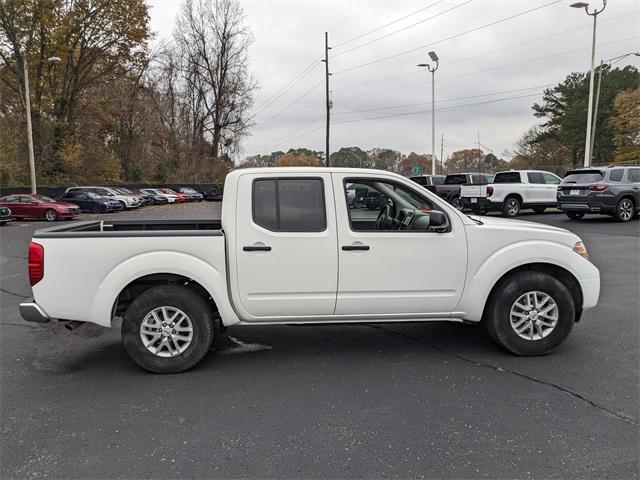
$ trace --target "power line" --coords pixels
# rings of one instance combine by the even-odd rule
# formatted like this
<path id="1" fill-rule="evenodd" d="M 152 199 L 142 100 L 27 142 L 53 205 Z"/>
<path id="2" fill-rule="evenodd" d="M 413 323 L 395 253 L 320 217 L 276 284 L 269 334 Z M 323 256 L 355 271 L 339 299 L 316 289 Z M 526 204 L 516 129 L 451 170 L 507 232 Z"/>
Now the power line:
<path id="1" fill-rule="evenodd" d="M 498 91 L 488 93 L 459 97 L 437 100 L 437 104 L 441 103 L 478 98 L 508 93 L 513 93 L 547 88 L 555 84 L 546 84 L 544 85 L 540 85 L 522 88 Z M 336 115 L 341 115 L 355 113 L 361 113 L 374 112 L 399 108 L 404 108 L 421 106 L 430 104 L 432 102 L 421 102 L 419 103 L 408 104 L 393 106 L 381 107 L 373 109 L 360 110 L 354 109 L 349 111 L 333 113 Z"/>
<path id="2" fill-rule="evenodd" d="M 456 9 L 460 8 L 465 5 L 466 5 L 474 0 L 468 0 L 462 3 L 445 10 L 425 19 L 419 21 L 401 29 L 389 33 L 377 38 L 373 39 L 362 44 L 358 45 L 334 55 L 335 57 L 342 55 L 371 44 L 401 32 L 408 30 L 408 29 L 438 17 Z"/>
<path id="3" fill-rule="evenodd" d="M 391 25 L 422 12 L 434 6 L 439 3 L 445 0 L 437 0 L 432 4 L 428 5 L 417 10 L 402 17 L 392 21 L 368 31 L 364 33 L 358 35 L 350 39 L 334 45 L 334 48 L 338 48 L 344 45 L 352 42 L 358 39 L 380 30 L 385 28 Z"/>
<path id="4" fill-rule="evenodd" d="M 506 101 L 532 97 L 541 95 L 539 92 L 534 94 L 530 94 L 511 97 L 508 97 L 480 102 L 444 107 L 435 109 L 435 111 L 446 111 L 455 110 L 461 108 L 484 105 Z M 382 119 L 406 116 L 417 115 L 427 113 L 431 113 L 432 109 L 425 109 L 427 110 L 422 110 L 410 112 L 405 112 L 358 119 L 348 120 L 337 122 L 335 124 L 344 124 L 361 122 L 365 121 Z"/>
<path id="5" fill-rule="evenodd" d="M 499 49 L 478 53 L 471 57 L 467 57 L 447 62 L 447 66 L 474 59 L 491 54 L 496 53 L 528 44 L 567 33 L 577 30 L 587 28 L 591 28 L 591 25 L 584 25 L 529 40 L 519 43 L 503 47 Z M 384 82 L 389 80 L 422 74 L 423 72 L 416 70 L 413 71 L 382 78 L 374 81 L 361 83 L 353 85 L 349 85 L 341 88 L 341 91 Z M 640 13 L 639 9 L 599 21 L 600 24 L 627 16 Z"/>
<path id="6" fill-rule="evenodd" d="M 354 66 L 334 72 L 334 75 L 376 64 L 390 59 L 427 48 L 444 42 L 453 39 L 481 30 L 518 17 L 522 16 L 558 3 L 563 0 L 554 0 L 543 5 L 515 14 L 503 18 L 474 28 L 436 41 L 418 47 L 403 51 L 397 53 L 386 57 Z"/>
<path id="7" fill-rule="evenodd" d="M 307 132 L 292 138 L 289 138 L 290 136 L 295 134 L 300 131 L 303 130 L 325 118 L 324 113 L 323 115 L 314 119 L 300 127 L 288 133 L 269 142 L 261 145 L 253 149 L 248 155 L 252 155 L 265 148 L 269 147 L 278 143 L 284 140 L 292 140 L 301 136 L 311 132 Z M 323 127 L 322 125 L 310 131 L 318 130 Z"/>
<path id="8" fill-rule="evenodd" d="M 265 100 L 265 106 L 257 111 L 253 116 L 254 118 L 258 116 L 266 107 L 271 105 L 274 101 L 281 97 L 284 93 L 288 91 L 310 73 L 318 66 L 321 59 L 322 58 L 318 57 L 295 77 L 273 94 L 269 99 Z"/>
<path id="9" fill-rule="evenodd" d="M 279 116 L 300 100 L 304 98 L 324 82 L 320 81 L 300 96 L 291 102 L 275 114 L 263 122 L 256 125 L 262 127 L 270 122 Z"/>

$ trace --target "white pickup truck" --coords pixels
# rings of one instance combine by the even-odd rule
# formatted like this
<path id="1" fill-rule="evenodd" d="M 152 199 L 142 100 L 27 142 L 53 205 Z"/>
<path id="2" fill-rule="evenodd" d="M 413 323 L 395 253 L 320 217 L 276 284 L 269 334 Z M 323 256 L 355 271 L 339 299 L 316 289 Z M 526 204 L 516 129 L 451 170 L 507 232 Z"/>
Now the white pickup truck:
<path id="1" fill-rule="evenodd" d="M 516 217 L 523 208 L 531 208 L 537 213 L 543 213 L 547 207 L 557 207 L 557 188 L 561 181 L 559 177 L 551 172 L 534 170 L 512 170 L 496 173 L 493 182 L 487 185 L 462 185 L 460 195 L 463 209 L 470 209 L 477 214 L 482 214 L 488 211 L 495 210 L 502 211 L 506 217 Z"/>
<path id="2" fill-rule="evenodd" d="M 221 221 L 91 221 L 36 231 L 29 247 L 28 266 L 34 299 L 19 305 L 23 319 L 35 322 L 64 321 L 71 330 L 85 321 L 109 328 L 116 317 L 122 317 L 122 335 L 125 348 L 138 365 L 152 372 L 180 372 L 193 366 L 209 351 L 213 337 L 232 325 L 312 324 L 435 321 L 484 322 L 494 340 L 517 355 L 545 355 L 563 342 L 584 310 L 596 305 L 600 289 L 599 270 L 590 262 L 579 236 L 562 229 L 533 223 L 489 218 L 482 221 L 470 218 L 407 178 L 385 171 L 330 168 L 239 169 L 229 174 L 225 182 Z M 346 191 L 352 188 L 378 192 L 383 198 L 375 208 L 349 208 Z"/>

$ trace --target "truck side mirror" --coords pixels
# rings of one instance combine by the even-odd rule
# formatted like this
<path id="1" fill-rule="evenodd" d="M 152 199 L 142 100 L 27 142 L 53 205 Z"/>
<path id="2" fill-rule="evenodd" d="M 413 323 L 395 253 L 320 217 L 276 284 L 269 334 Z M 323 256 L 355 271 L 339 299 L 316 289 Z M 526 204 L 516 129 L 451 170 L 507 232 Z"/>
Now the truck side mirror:
<path id="1" fill-rule="evenodd" d="M 432 210 L 429 214 L 429 228 L 439 229 L 443 227 L 448 227 L 448 221 L 447 217 L 443 212 Z"/>

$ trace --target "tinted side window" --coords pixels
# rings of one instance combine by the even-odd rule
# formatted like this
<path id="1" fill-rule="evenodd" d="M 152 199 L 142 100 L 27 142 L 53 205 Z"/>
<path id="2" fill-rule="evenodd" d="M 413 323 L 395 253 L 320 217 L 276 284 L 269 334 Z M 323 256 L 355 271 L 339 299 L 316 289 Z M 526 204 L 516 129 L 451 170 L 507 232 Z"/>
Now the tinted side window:
<path id="1" fill-rule="evenodd" d="M 291 232 L 318 232 L 326 229 L 326 217 L 323 186 L 323 181 L 319 179 L 281 179 L 277 181 L 278 186 L 279 208 L 280 231 Z"/>
<path id="2" fill-rule="evenodd" d="M 497 173 L 494 178 L 493 183 L 521 183 L 520 172 L 503 172 L 501 173 Z"/>
<path id="3" fill-rule="evenodd" d="M 467 179 L 466 175 L 462 174 L 463 175 L 447 175 L 445 178 L 444 184 L 450 185 L 455 184 L 465 184 L 467 183 Z"/>
<path id="4" fill-rule="evenodd" d="M 323 181 L 319 179 L 286 179 L 264 179 L 256 180 L 253 185 L 253 216 L 255 223 L 269 230 L 287 232 L 318 232 L 326 229 L 326 212 L 324 198 Z"/>
<path id="5" fill-rule="evenodd" d="M 529 183 L 534 184 L 544 184 L 545 182 L 544 178 L 542 174 L 538 172 L 529 172 L 528 171 L 527 176 Z"/>
<path id="6" fill-rule="evenodd" d="M 276 194 L 276 179 L 254 180 L 253 187 L 253 219 L 255 223 L 270 230 L 277 230 L 277 217 Z"/>
<path id="7" fill-rule="evenodd" d="M 621 182 L 624 174 L 624 169 L 618 168 L 610 171 L 609 178 L 609 180 L 615 182 Z"/>
<path id="8" fill-rule="evenodd" d="M 630 169 L 629 172 L 630 178 L 632 182 L 640 182 L 640 168 L 632 168 L 634 169 Z"/>
<path id="9" fill-rule="evenodd" d="M 424 177 L 423 177 L 418 176 L 414 177 L 409 178 L 416 183 L 423 186 L 428 184 L 427 179 Z"/>

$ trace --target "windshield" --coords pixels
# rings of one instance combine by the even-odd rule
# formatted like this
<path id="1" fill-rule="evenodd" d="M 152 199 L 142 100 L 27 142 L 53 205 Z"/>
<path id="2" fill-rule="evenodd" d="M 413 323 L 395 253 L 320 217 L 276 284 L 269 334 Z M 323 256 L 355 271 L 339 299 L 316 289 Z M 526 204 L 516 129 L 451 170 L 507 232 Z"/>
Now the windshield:
<path id="1" fill-rule="evenodd" d="M 569 184 L 571 183 L 576 184 L 586 184 L 595 183 L 599 182 L 603 180 L 603 176 L 601 172 L 597 171 L 591 171 L 587 172 L 569 172 L 562 181 L 562 184 Z"/>

